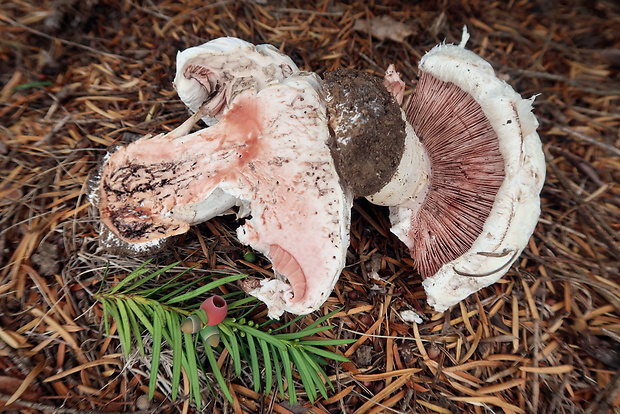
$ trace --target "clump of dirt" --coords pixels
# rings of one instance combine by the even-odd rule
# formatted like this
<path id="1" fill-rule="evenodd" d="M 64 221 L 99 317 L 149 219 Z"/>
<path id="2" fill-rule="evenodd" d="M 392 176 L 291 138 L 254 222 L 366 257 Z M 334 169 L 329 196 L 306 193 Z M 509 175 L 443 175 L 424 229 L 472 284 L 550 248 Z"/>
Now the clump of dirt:
<path id="1" fill-rule="evenodd" d="M 353 193 L 353 197 L 364 197 L 376 193 L 388 183 L 396 171 L 403 153 L 405 140 L 405 123 L 402 118 L 400 108 L 379 79 L 365 72 L 351 69 L 339 69 L 325 74 L 323 89 L 328 104 L 327 111 L 331 136 L 330 145 L 337 170 L 344 183 Z"/>

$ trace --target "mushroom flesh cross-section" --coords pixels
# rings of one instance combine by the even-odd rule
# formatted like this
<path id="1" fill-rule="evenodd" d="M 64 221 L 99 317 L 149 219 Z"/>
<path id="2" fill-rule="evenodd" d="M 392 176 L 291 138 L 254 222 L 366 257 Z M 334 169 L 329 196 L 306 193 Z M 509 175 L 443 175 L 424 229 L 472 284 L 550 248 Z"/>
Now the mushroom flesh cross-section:
<path id="1" fill-rule="evenodd" d="M 214 126 L 189 134 L 190 123 L 169 134 L 137 141 L 112 153 L 103 167 L 99 189 L 101 220 L 119 238 L 134 245 L 145 244 L 186 232 L 190 225 L 205 221 L 224 212 L 236 204 L 252 215 L 237 231 L 239 240 L 267 256 L 272 262 L 276 274 L 286 277 L 288 283 L 278 278 L 265 280 L 250 293 L 268 304 L 270 317 L 278 317 L 285 311 L 301 314 L 316 310 L 328 297 L 344 266 L 347 249 L 352 198 L 342 188 L 327 144 L 328 132 L 324 104 L 319 93 L 319 83 L 315 75 L 306 73 L 293 76 L 265 87 L 258 94 L 252 89 L 241 92 Z M 192 121 L 203 115 L 199 108 Z"/>
<path id="2" fill-rule="evenodd" d="M 382 81 L 355 69 L 327 72 L 323 81 L 313 74 L 300 71 L 291 59 L 269 45 L 254 46 L 238 39 L 224 37 L 178 54 L 175 85 L 181 98 L 195 115 L 174 131 L 164 135 L 141 139 L 111 154 L 103 166 L 98 189 L 102 224 L 116 239 L 138 250 L 187 231 L 191 226 L 239 207 L 238 216 L 248 216 L 237 232 L 239 240 L 270 258 L 276 277 L 249 284 L 245 288 L 268 305 L 270 317 L 278 317 L 285 311 L 303 315 L 318 309 L 329 296 L 345 264 L 353 197 L 365 197 L 373 203 L 389 207 L 393 232 L 406 244 L 422 277 L 430 305 L 440 312 L 503 276 L 522 251 L 534 229 L 539 213 L 539 194 L 545 177 L 545 164 L 530 101 L 522 99 L 508 84 L 500 80 L 486 61 L 464 48 L 468 35 L 465 30 L 461 45 L 438 45 L 421 59 L 419 85 L 403 111 L 400 107 L 405 86 L 392 65 Z M 190 134 L 193 125 L 201 118 L 211 127 Z"/>

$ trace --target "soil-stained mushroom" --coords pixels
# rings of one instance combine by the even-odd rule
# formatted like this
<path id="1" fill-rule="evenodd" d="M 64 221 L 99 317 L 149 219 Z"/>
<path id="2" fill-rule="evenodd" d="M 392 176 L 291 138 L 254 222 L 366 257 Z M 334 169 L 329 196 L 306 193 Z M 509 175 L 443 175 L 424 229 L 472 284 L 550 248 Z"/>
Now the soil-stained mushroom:
<path id="1" fill-rule="evenodd" d="M 364 197 L 376 204 L 389 206 L 393 232 L 407 245 L 424 280 L 429 303 L 440 312 L 480 289 L 497 281 L 521 253 L 534 229 L 540 212 L 539 195 L 545 176 L 545 165 L 531 100 L 524 100 L 506 83 L 498 79 L 489 63 L 464 48 L 468 35 L 465 30 L 460 46 L 440 44 L 421 59 L 418 88 L 404 111 L 399 107 L 405 87 L 392 66 L 388 69 L 384 83 L 363 72 L 345 69 L 326 74 L 323 84 L 314 74 L 299 72 L 293 62 L 270 45 L 255 46 L 237 39 L 223 38 L 179 53 L 176 87 L 183 101 L 196 113 L 172 133 L 134 142 L 111 155 L 103 166 L 99 188 L 99 203 L 102 224 L 119 240 L 138 250 L 187 231 L 190 225 L 200 223 L 239 205 L 239 216 L 252 215 L 237 231 L 239 240 L 270 258 L 277 278 L 247 283 L 246 290 L 266 303 L 273 318 L 287 311 L 301 315 L 314 311 L 327 299 L 345 264 L 352 198 Z M 188 133 L 200 118 L 216 124 L 195 133 Z"/>
<path id="2" fill-rule="evenodd" d="M 239 240 L 267 256 L 272 262 L 277 278 L 264 281 L 250 293 L 267 303 L 270 317 L 278 317 L 285 311 L 303 315 L 316 310 L 328 297 L 344 265 L 348 241 L 352 197 L 342 188 L 327 142 L 329 137 L 325 104 L 320 94 L 320 83 L 314 74 L 295 74 L 258 91 L 251 89 L 240 92 L 222 115 L 219 122 L 211 127 L 189 134 L 191 124 L 204 115 L 202 108 L 185 124 L 170 134 L 139 140 L 113 153 L 104 164 L 99 185 L 99 205 L 102 223 L 120 239 L 137 247 L 186 232 L 190 226 L 222 213 L 235 204 L 243 206 L 251 215 L 237 231 Z"/>
<path id="3" fill-rule="evenodd" d="M 495 282 L 505 274 L 524 248 L 535 227 L 540 211 L 539 194 L 545 179 L 545 163 L 540 141 L 536 131 L 538 123 L 532 112 L 532 99 L 524 100 L 505 82 L 497 78 L 490 64 L 464 47 L 469 36 L 465 30 L 460 46 L 440 44 L 424 56 L 419 64 L 420 78 L 416 91 L 406 106 L 407 120 L 411 126 L 402 160 L 393 180 L 379 192 L 367 198 L 374 203 L 390 206 L 391 229 L 408 247 L 422 276 L 429 303 L 438 311 L 443 311 L 476 291 Z"/>
<path id="4" fill-rule="evenodd" d="M 212 125 L 219 119 L 235 97 L 243 91 L 252 88 L 258 92 L 266 86 L 299 72 L 299 70 L 293 61 L 273 46 L 266 44 L 256 46 L 240 39 L 231 37 L 222 37 L 198 46 L 189 48 L 177 54 L 177 72 L 173 83 L 180 98 L 193 113 L 206 103 L 204 120 L 207 125 Z"/>

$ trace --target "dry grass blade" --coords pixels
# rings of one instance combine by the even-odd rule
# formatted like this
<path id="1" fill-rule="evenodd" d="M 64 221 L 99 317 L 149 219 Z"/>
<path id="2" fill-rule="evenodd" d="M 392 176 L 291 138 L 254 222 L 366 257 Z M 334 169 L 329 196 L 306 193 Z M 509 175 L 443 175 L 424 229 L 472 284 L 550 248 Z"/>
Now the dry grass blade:
<path id="1" fill-rule="evenodd" d="M 14 403 L 19 398 L 24 394 L 28 387 L 38 375 L 42 372 L 45 365 L 45 361 L 42 361 L 33 369 L 23 381 L 14 393 L 10 398 L 6 400 L 5 405 L 10 405 Z"/>

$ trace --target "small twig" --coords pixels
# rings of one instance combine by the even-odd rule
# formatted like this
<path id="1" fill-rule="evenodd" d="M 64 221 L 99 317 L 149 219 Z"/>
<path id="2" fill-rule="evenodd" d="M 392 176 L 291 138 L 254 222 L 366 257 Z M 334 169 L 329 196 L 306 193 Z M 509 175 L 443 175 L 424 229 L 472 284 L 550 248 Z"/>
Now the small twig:
<path id="1" fill-rule="evenodd" d="M 85 410 L 54 406 L 35 402 L 20 400 L 19 399 L 11 405 L 15 405 L 32 408 L 37 410 L 62 414 L 92 414 L 93 410 Z M 144 414 L 163 412 L 168 410 L 170 408 L 177 405 L 176 403 L 168 403 L 168 404 L 155 408 L 151 408 L 144 410 L 140 410 L 132 411 L 133 413 Z M 12 396 L 0 393 L 0 400 L 6 401 Z M 108 414 L 122 414 L 125 412 L 105 412 Z"/>
<path id="2" fill-rule="evenodd" d="M 607 184 L 600 179 L 599 174 L 595 171 L 595 167 L 589 162 L 578 156 L 568 151 L 560 149 L 560 152 L 564 157 L 566 159 L 580 171 L 592 180 L 597 186 L 601 187 L 607 185 Z"/>
<path id="3" fill-rule="evenodd" d="M 614 375 L 609 383 L 597 394 L 595 399 L 585 412 L 588 414 L 592 414 L 606 412 L 612 412 L 613 410 L 614 402 L 620 394 L 620 372 Z"/>
<path id="4" fill-rule="evenodd" d="M 617 119 L 620 118 L 620 114 L 618 113 L 609 112 L 605 111 L 601 111 L 588 108 L 576 106 L 573 106 L 572 109 L 578 112 L 581 112 L 586 114 L 604 117 L 613 118 Z"/>
<path id="5" fill-rule="evenodd" d="M 358 55 L 362 58 L 379 73 L 383 74 L 384 72 L 385 74 L 385 69 L 383 68 L 372 59 L 364 53 L 360 51 L 357 51 Z"/>
<path id="6" fill-rule="evenodd" d="M 170 18 L 165 25 L 161 29 L 162 33 L 166 33 L 169 28 L 175 23 L 178 23 L 187 17 L 192 16 L 210 9 L 225 6 L 233 2 L 230 0 L 225 0 L 217 2 L 211 4 L 205 5 L 201 7 L 189 9 Z"/>
<path id="7" fill-rule="evenodd" d="M 536 317 L 533 322 L 534 324 L 533 331 L 534 335 L 533 342 L 533 348 L 532 352 L 533 356 L 533 367 L 539 367 L 540 335 L 540 320 Z M 532 399 L 530 403 L 532 404 L 532 412 L 538 412 L 540 395 L 540 377 L 538 373 L 533 373 L 534 377 L 532 387 Z"/>
<path id="8" fill-rule="evenodd" d="M 620 90 L 616 89 L 598 89 L 582 85 L 578 82 L 561 75 L 516 68 L 506 66 L 501 67 L 502 71 L 508 72 L 527 77 L 563 82 L 584 92 L 603 96 L 620 95 Z"/>
<path id="9" fill-rule="evenodd" d="M 544 150 L 547 163 L 553 171 L 560 183 L 565 189 L 570 196 L 579 206 L 577 211 L 587 225 L 595 231 L 599 238 L 608 245 L 609 253 L 620 260 L 620 248 L 617 240 L 619 236 L 609 225 L 599 218 L 594 209 L 590 204 L 584 202 L 582 198 L 574 191 L 570 181 L 560 169 L 553 161 L 554 157 L 546 147 Z"/>
<path id="10" fill-rule="evenodd" d="M 71 116 L 67 114 L 64 118 L 57 122 L 54 126 L 49 132 L 45 134 L 43 138 L 33 144 L 34 147 L 39 147 L 44 144 L 48 143 L 49 140 L 60 131 L 71 118 Z"/>
<path id="11" fill-rule="evenodd" d="M 309 14 L 320 16 L 342 16 L 344 12 L 322 12 L 318 11 L 310 10 L 295 8 L 286 8 L 282 7 L 284 8 L 277 8 L 276 12 L 288 12 L 292 13 Z"/>

